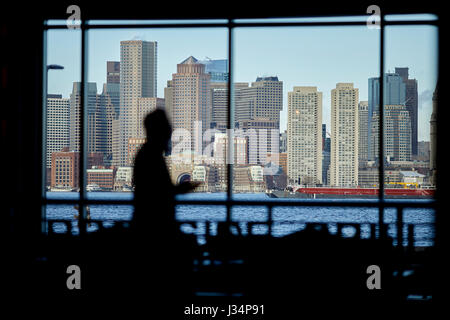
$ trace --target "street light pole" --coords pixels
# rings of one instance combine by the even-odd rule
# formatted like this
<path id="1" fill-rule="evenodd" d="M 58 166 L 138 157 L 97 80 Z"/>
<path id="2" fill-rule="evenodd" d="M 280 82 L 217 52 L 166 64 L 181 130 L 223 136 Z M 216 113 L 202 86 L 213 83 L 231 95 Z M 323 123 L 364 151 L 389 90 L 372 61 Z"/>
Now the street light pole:
<path id="1" fill-rule="evenodd" d="M 48 83 L 48 70 L 61 70 L 65 67 L 55 64 L 45 65 L 45 86 L 43 89 L 43 97 L 42 106 L 43 110 L 42 114 L 43 122 L 42 120 L 43 126 L 42 128 L 43 136 L 41 139 L 42 143 L 42 149 L 41 153 L 43 162 L 45 162 L 45 171 L 43 166 L 42 168 L 42 180 L 41 184 L 42 188 L 41 193 L 42 198 L 46 197 L 45 193 L 47 189 L 47 109 L 48 103 L 47 99 Z M 46 225 L 45 221 L 46 217 L 45 207 L 43 205 L 41 214 L 42 222 L 42 232 L 46 233 Z"/>
<path id="2" fill-rule="evenodd" d="M 55 64 L 46 65 L 45 89 L 44 91 L 45 97 L 44 96 L 45 105 L 45 112 L 44 116 L 46 119 L 47 115 L 48 99 L 47 100 L 48 92 L 48 76 L 49 70 L 63 70 L 64 68 L 63 66 Z M 45 136 L 44 141 L 44 145 L 45 163 L 46 169 L 47 167 L 47 129 L 45 124 L 44 131 Z M 47 122 L 45 118 L 44 120 L 44 124 L 48 123 Z M 45 177 L 47 181 L 47 176 L 45 176 Z M 47 184 L 45 181 L 45 185 Z M 44 171 L 47 172 L 47 171 L 48 170 Z"/>

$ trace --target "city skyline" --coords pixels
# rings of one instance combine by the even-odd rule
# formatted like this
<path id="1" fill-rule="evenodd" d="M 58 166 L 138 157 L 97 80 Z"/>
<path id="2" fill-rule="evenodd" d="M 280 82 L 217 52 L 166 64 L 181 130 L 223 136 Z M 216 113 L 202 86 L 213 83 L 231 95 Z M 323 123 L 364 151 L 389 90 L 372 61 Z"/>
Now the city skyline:
<path id="1" fill-rule="evenodd" d="M 278 29 L 274 28 L 240 29 L 235 33 L 235 42 L 233 82 L 253 82 L 259 76 L 277 76 L 283 83 L 283 109 L 280 116 L 280 132 L 287 128 L 287 93 L 295 86 L 317 86 L 319 91 L 323 92 L 324 123 L 330 126 L 331 90 L 337 82 L 353 82 L 360 90 L 360 101 L 368 100 L 368 78 L 378 76 L 377 33 L 372 30 L 352 27 L 350 31 L 345 32 L 345 27 L 322 31 L 316 29 L 306 33 L 297 28 Z M 104 69 L 107 61 L 120 61 L 118 44 L 123 40 L 140 37 L 158 42 L 158 97 L 162 97 L 167 81 L 175 71 L 176 65 L 191 55 L 198 58 L 227 59 L 226 30 L 218 30 L 190 29 L 186 30 L 154 30 L 150 33 L 143 30 L 118 30 L 112 35 L 106 31 L 91 31 L 89 37 L 88 81 L 97 83 L 98 90 L 106 80 Z M 418 141 L 429 141 L 429 121 L 431 114 L 431 99 L 437 76 L 434 59 L 436 52 L 436 31 L 431 27 L 398 27 L 391 27 L 386 30 L 387 48 L 391 48 L 386 55 L 386 72 L 393 71 L 395 67 L 409 67 L 410 77 L 418 80 L 419 108 Z M 59 30 L 48 33 L 48 64 L 57 63 L 65 66 L 65 71 L 49 72 L 49 94 L 62 94 L 67 98 L 73 82 L 79 79 L 79 52 L 79 35 L 74 31 Z M 300 50 L 303 46 L 296 44 L 299 37 L 312 48 L 307 52 Z M 299 50 L 308 59 L 293 59 Z M 331 68 L 330 63 L 339 59 L 343 62 Z M 289 59 L 282 59 L 290 47 Z M 343 41 L 332 40 L 339 34 Z M 321 41 L 311 41 L 320 34 Z M 71 79 L 72 83 L 65 83 L 62 79 Z M 331 53 L 329 49 L 334 45 L 336 49 Z M 172 50 L 176 44 L 179 50 Z M 314 53 L 319 54 L 312 60 Z M 424 41 L 430 44 L 424 46 Z"/>

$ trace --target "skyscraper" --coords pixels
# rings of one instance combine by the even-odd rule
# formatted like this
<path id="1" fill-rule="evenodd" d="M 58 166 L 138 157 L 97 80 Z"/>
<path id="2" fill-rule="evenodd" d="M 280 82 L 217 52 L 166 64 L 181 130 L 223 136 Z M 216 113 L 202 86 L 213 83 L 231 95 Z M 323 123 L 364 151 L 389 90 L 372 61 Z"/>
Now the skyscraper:
<path id="1" fill-rule="evenodd" d="M 409 67 L 402 68 L 396 67 L 394 72 L 401 76 L 405 85 L 406 94 L 405 97 L 405 105 L 407 109 L 410 114 L 411 122 L 411 149 L 412 155 L 418 155 L 418 84 L 416 79 L 409 79 Z"/>
<path id="2" fill-rule="evenodd" d="M 322 92 L 318 92 L 316 87 L 294 87 L 292 92 L 288 92 L 288 114 L 287 137 L 288 167 L 288 178 L 291 183 L 306 184 L 322 184 Z"/>
<path id="3" fill-rule="evenodd" d="M 144 98 L 138 98 L 138 105 L 137 116 L 140 121 L 138 119 L 138 123 L 136 127 L 136 131 L 133 135 L 133 137 L 142 138 L 146 137 L 146 133 L 143 122 L 147 114 L 157 109 L 164 109 L 164 99 L 160 98 L 150 97 L 146 97 Z"/>
<path id="4" fill-rule="evenodd" d="M 118 137 L 119 141 L 118 159 L 113 161 L 118 165 L 123 166 L 127 164 L 128 139 L 135 136 L 138 126 L 143 120 L 138 117 L 138 98 L 157 97 L 157 41 L 128 40 L 130 41 L 120 41 L 120 109 L 118 125 L 119 133 Z"/>
<path id="5" fill-rule="evenodd" d="M 120 82 L 120 62 L 116 61 L 107 61 L 107 83 L 114 83 L 119 84 Z"/>
<path id="6" fill-rule="evenodd" d="M 368 129 L 369 122 L 368 101 L 360 101 L 359 104 L 359 145 L 358 149 L 359 153 L 359 162 L 363 162 L 368 160 L 368 137 L 369 127 Z"/>
<path id="7" fill-rule="evenodd" d="M 172 113 L 173 95 L 173 91 L 172 80 L 168 80 L 167 82 L 167 86 L 164 88 L 164 92 L 165 108 L 166 114 L 171 124 L 172 122 Z"/>
<path id="8" fill-rule="evenodd" d="M 211 82 L 210 86 L 211 88 L 211 127 L 223 133 L 225 133 L 228 126 L 228 83 L 224 82 Z"/>
<path id="9" fill-rule="evenodd" d="M 275 77 L 257 77 L 256 81 L 251 83 L 251 87 L 239 84 L 239 87 L 235 86 L 236 91 L 235 98 L 235 121 L 239 122 L 261 118 L 269 118 L 279 122 L 280 118 L 280 112 L 282 109 L 283 82 L 278 80 L 278 77 L 274 76 Z"/>
<path id="10" fill-rule="evenodd" d="M 120 87 L 119 83 L 107 83 L 103 85 L 103 90 L 100 96 L 100 103 L 101 109 L 105 119 L 104 118 L 106 129 L 106 147 L 104 161 L 107 166 L 113 164 L 113 159 L 114 149 L 116 149 L 116 154 L 118 151 L 118 147 L 117 145 L 118 141 L 113 141 L 114 127 L 114 122 L 119 120 L 120 96 Z"/>
<path id="11" fill-rule="evenodd" d="M 323 145 L 322 154 L 322 184 L 324 185 L 328 185 L 329 183 L 329 171 L 330 164 L 331 142 L 331 138 L 328 136 L 329 134 L 326 127 L 326 124 L 322 124 L 322 141 Z"/>
<path id="12" fill-rule="evenodd" d="M 244 165 L 248 164 L 247 159 L 247 139 L 243 137 L 233 137 L 233 144 L 234 148 L 233 153 L 233 162 L 228 158 L 229 154 L 227 151 L 228 147 L 228 135 L 224 133 L 216 133 L 213 145 L 214 157 L 215 164 L 221 165 L 225 165 L 229 163 L 233 163 L 235 165 Z"/>
<path id="13" fill-rule="evenodd" d="M 387 105 L 404 105 L 406 100 L 406 87 L 401 76 L 395 73 L 385 73 L 383 78 L 384 90 L 383 88 L 384 104 Z M 368 107 L 369 119 L 368 124 L 369 158 L 373 153 L 371 143 L 372 139 L 371 137 L 372 119 L 374 112 L 379 110 L 380 99 L 379 94 L 379 77 L 375 77 L 373 78 L 369 78 L 368 103 Z M 368 160 L 374 160 L 373 158 Z"/>
<path id="14" fill-rule="evenodd" d="M 118 134 L 119 128 L 118 124 L 120 109 L 120 62 L 114 61 L 107 61 L 106 76 L 106 83 L 103 84 L 103 90 L 100 96 L 100 103 L 101 109 L 104 115 L 104 119 L 106 128 L 106 149 L 104 157 L 104 164 L 108 166 L 111 165 L 119 165 L 119 163 L 114 163 L 114 159 L 119 160 L 119 138 Z"/>
<path id="15" fill-rule="evenodd" d="M 359 90 L 353 86 L 353 83 L 337 83 L 336 88 L 331 90 L 331 152 L 330 175 L 330 185 L 342 187 L 358 186 L 358 157 L 359 127 L 358 102 L 359 98 Z"/>
<path id="16" fill-rule="evenodd" d="M 279 152 L 279 142 L 280 112 L 283 106 L 282 96 L 283 94 L 283 82 L 279 80 L 275 75 L 270 77 L 257 77 L 256 81 L 249 86 L 243 83 L 235 84 L 235 121 L 238 125 L 238 128 L 243 130 L 249 138 L 249 164 L 264 164 L 267 158 L 267 153 L 275 154 Z"/>
<path id="17" fill-rule="evenodd" d="M 97 87 L 96 83 L 89 82 L 87 85 L 87 105 L 85 105 L 87 117 L 87 126 L 86 130 L 87 134 L 87 152 L 105 152 L 104 148 L 106 147 L 104 133 L 104 125 L 101 123 L 102 119 L 99 108 L 99 96 L 97 93 Z M 69 147 L 71 151 L 79 151 L 80 141 L 80 122 L 81 86 L 81 82 L 74 82 L 72 92 L 70 96 L 69 130 Z"/>
<path id="18" fill-rule="evenodd" d="M 385 157 L 392 161 L 411 161 L 411 123 L 409 111 L 405 105 L 385 105 L 384 110 L 384 153 Z M 379 159 L 379 112 L 375 111 L 372 118 L 371 142 L 372 148 L 372 159 Z"/>
<path id="19" fill-rule="evenodd" d="M 214 83 L 215 82 L 227 82 L 229 77 L 228 66 L 228 60 L 226 59 L 219 59 L 215 60 L 207 58 L 204 60 L 199 61 L 199 63 L 201 63 L 205 65 L 205 73 L 209 74 L 210 76 L 210 81 Z"/>
<path id="20" fill-rule="evenodd" d="M 69 146 L 69 99 L 61 97 L 63 95 L 49 94 L 47 96 L 47 124 L 46 133 L 47 137 L 46 139 L 47 143 L 46 152 L 46 164 L 47 168 L 50 168 L 52 159 L 51 154 L 54 152 L 60 152 L 64 148 Z"/>
<path id="21" fill-rule="evenodd" d="M 437 143 L 437 119 L 438 97 L 438 86 L 437 84 L 432 98 L 432 113 L 430 119 L 430 172 L 431 178 L 430 176 L 430 181 L 432 185 L 436 185 L 437 163 L 437 149 L 436 151 Z"/>
<path id="22" fill-rule="evenodd" d="M 202 154 L 204 145 L 203 134 L 206 130 L 210 128 L 211 116 L 210 81 L 210 75 L 205 72 L 205 65 L 198 62 L 196 58 L 195 59 L 192 55 L 177 65 L 177 73 L 172 74 L 172 102 L 168 102 L 172 109 L 172 122 L 174 133 L 172 143 L 172 153 L 178 153 L 182 151 L 191 150 L 198 154 Z"/>

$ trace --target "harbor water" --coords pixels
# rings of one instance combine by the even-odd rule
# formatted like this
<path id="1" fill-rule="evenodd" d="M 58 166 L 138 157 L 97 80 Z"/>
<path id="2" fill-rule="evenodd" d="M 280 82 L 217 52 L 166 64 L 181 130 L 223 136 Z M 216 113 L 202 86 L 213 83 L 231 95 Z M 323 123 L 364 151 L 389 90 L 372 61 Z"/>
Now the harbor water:
<path id="1" fill-rule="evenodd" d="M 303 199 L 302 205 L 289 207 L 273 207 L 272 215 L 273 221 L 272 236 L 282 236 L 304 229 L 307 223 L 327 223 L 329 232 L 334 234 L 337 230 L 337 223 L 356 223 L 361 224 L 361 238 L 370 238 L 370 224 L 378 223 L 378 208 L 364 207 L 364 202 L 377 200 L 371 200 L 357 199 L 352 201 L 361 201 L 361 207 L 309 207 L 303 203 L 310 201 L 319 202 L 324 200 L 311 199 L 307 200 Z M 181 222 L 181 228 L 185 233 L 195 233 L 200 244 L 205 242 L 206 225 L 209 225 L 209 234 L 214 235 L 217 231 L 217 223 L 226 220 L 226 207 L 222 205 L 206 205 L 176 205 L 176 219 Z M 427 208 L 405 208 L 403 220 L 404 224 L 403 233 L 404 245 L 407 245 L 407 224 L 414 224 L 414 246 L 433 246 L 434 232 L 434 210 Z M 232 220 L 237 222 L 242 233 L 265 234 L 269 231 L 264 223 L 268 217 L 268 209 L 263 204 L 256 206 L 232 206 Z M 113 226 L 114 221 L 128 221 L 132 218 L 133 210 L 133 205 L 110 204 L 89 205 L 91 220 L 102 220 L 105 227 Z M 51 220 L 72 220 L 72 234 L 78 233 L 75 216 L 79 213 L 72 204 L 51 204 L 46 206 L 46 219 Z M 134 195 L 130 192 L 88 192 L 88 199 L 115 200 L 131 200 Z M 269 198 L 265 193 L 251 194 L 242 193 L 233 195 L 233 199 L 248 201 L 292 201 L 294 205 L 298 199 L 292 198 Z M 226 200 L 226 193 L 191 193 L 177 197 L 178 199 L 213 200 Z M 396 237 L 396 209 L 387 207 L 384 212 L 384 222 L 388 224 L 388 235 L 394 238 Z M 75 192 L 47 192 L 47 199 L 77 199 L 80 195 Z M 54 223 L 53 232 L 59 233 L 68 232 L 64 223 Z M 356 231 L 351 227 L 342 229 L 344 236 L 351 237 Z M 408 202 L 426 202 L 431 200 L 423 199 L 409 199 Z M 335 199 L 328 199 L 325 201 L 336 201 L 342 204 L 349 200 Z M 196 221 L 195 228 L 190 224 L 183 224 L 182 221 Z M 255 224 L 249 229 L 247 222 L 261 222 L 261 224 Z M 87 231 L 95 231 L 97 226 L 91 225 Z M 158 226 L 149 226 L 150 229 Z"/>

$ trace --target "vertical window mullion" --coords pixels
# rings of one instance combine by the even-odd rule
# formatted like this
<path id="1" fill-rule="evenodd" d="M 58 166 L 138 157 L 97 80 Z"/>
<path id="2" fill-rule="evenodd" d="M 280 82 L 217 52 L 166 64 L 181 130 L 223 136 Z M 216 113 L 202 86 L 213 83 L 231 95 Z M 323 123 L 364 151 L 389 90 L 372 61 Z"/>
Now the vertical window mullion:
<path id="1" fill-rule="evenodd" d="M 79 220 L 78 224 L 80 235 L 85 234 L 86 206 L 85 208 L 86 200 L 86 170 L 87 166 L 86 162 L 87 140 L 87 114 L 88 98 L 87 67 L 88 69 L 87 58 L 88 43 L 87 34 L 86 21 L 82 19 L 81 24 L 81 64 L 80 109 L 79 151 L 79 190 L 80 188 L 79 197 Z"/>
<path id="2" fill-rule="evenodd" d="M 378 140 L 379 148 L 379 199 L 380 203 L 379 210 L 379 227 L 380 237 L 384 237 L 384 223 L 383 225 L 384 217 L 384 102 L 384 55 L 385 51 L 384 46 L 384 16 L 381 12 L 380 17 L 380 55 L 379 59 L 380 63 L 380 67 L 379 74 L 380 72 L 379 89 L 379 119 L 380 117 L 379 126 L 379 142 Z"/>
<path id="3" fill-rule="evenodd" d="M 233 144 L 235 139 L 231 139 L 235 136 L 231 132 L 234 128 L 234 110 L 233 105 L 234 103 L 232 98 L 233 96 L 233 56 L 233 27 L 231 18 L 228 22 L 228 87 L 228 91 L 227 98 L 228 102 L 227 115 L 227 132 L 228 142 L 227 151 L 228 157 L 227 168 L 227 222 L 231 222 L 231 207 L 230 202 L 232 197 L 233 189 L 233 164 L 234 156 L 233 154 L 234 148 Z"/>
<path id="4" fill-rule="evenodd" d="M 42 89 L 44 93 L 42 99 L 42 135 L 41 139 L 42 143 L 41 157 L 42 161 L 41 170 L 41 175 L 42 179 L 41 184 L 41 197 L 42 201 L 41 208 L 41 232 L 44 234 L 48 233 L 46 212 L 47 198 L 47 179 L 48 181 L 47 172 L 47 168 L 46 164 L 47 158 L 47 105 L 48 83 L 48 79 L 47 56 L 48 52 L 47 47 L 47 38 L 48 30 L 43 30 L 43 55 L 42 62 L 43 66 Z"/>

